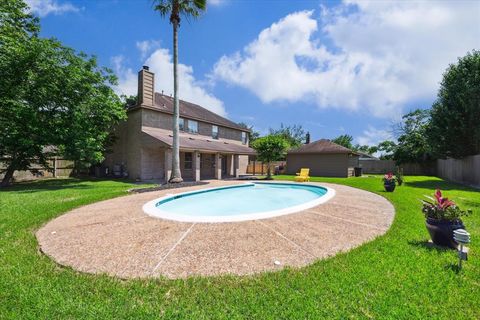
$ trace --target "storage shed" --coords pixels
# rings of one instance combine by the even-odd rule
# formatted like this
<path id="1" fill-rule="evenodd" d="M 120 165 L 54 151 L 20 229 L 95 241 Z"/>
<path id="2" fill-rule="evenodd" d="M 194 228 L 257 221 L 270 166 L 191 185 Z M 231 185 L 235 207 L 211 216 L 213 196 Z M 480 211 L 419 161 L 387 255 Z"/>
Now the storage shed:
<path id="1" fill-rule="evenodd" d="M 347 148 L 332 142 L 326 139 L 321 139 L 311 143 L 305 144 L 298 148 L 289 150 L 287 154 L 287 174 L 294 174 L 299 172 L 301 168 L 310 168 L 310 176 L 337 177 L 348 177 L 354 175 L 354 168 L 359 166 L 359 154 Z"/>

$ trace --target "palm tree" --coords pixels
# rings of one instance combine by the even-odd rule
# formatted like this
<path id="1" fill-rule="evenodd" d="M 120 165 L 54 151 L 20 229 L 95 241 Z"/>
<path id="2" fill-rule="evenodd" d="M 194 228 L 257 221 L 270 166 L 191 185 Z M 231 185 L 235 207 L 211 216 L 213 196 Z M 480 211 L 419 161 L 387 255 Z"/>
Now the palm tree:
<path id="1" fill-rule="evenodd" d="M 169 20 L 173 27 L 173 62 L 174 84 L 174 100 L 173 123 L 172 169 L 172 173 L 169 182 L 176 183 L 182 182 L 180 167 L 179 144 L 179 109 L 178 86 L 178 74 L 177 70 L 178 64 L 178 29 L 180 25 L 181 16 L 188 18 L 189 17 L 197 18 L 201 12 L 206 10 L 206 0 L 155 0 L 154 10 L 159 12 L 163 18 L 164 17 L 169 16 Z"/>

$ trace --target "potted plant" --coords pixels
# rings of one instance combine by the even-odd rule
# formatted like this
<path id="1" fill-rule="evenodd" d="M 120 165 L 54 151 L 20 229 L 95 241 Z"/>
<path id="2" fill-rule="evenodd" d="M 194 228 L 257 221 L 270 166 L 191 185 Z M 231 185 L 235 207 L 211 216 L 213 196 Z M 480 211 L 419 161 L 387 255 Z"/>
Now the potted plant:
<path id="1" fill-rule="evenodd" d="M 465 229 L 461 217 L 469 215 L 472 210 L 463 211 L 453 201 L 443 197 L 441 192 L 438 188 L 434 194 L 434 198 L 426 196 L 429 200 L 422 200 L 423 204 L 422 212 L 424 213 L 426 220 L 426 227 L 434 244 L 448 247 L 456 249 L 457 245 L 453 238 L 453 231 L 457 229 Z"/>
<path id="2" fill-rule="evenodd" d="M 383 179 L 385 191 L 389 192 L 393 192 L 395 188 L 396 184 L 396 180 L 394 175 L 392 173 L 388 173 L 384 175 Z"/>

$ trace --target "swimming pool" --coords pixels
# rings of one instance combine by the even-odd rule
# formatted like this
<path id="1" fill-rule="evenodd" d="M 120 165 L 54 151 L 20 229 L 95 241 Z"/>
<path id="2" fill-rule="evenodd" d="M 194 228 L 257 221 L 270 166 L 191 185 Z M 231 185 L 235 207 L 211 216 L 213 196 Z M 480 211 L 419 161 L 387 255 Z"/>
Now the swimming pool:
<path id="1" fill-rule="evenodd" d="M 333 189 L 321 186 L 307 184 L 285 183 L 260 183 L 257 182 L 231 186 L 205 189 L 182 193 L 174 195 L 170 195 L 147 202 L 143 207 L 144 212 L 155 217 L 186 222 L 229 222 L 262 219 L 293 213 L 310 208 L 325 202 L 332 198 L 336 194 Z"/>

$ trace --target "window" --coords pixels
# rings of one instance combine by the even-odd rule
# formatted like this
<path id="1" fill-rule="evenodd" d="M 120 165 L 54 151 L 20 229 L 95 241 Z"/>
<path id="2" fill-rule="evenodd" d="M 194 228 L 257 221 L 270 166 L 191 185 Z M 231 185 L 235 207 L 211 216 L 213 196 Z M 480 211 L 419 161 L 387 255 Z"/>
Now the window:
<path id="1" fill-rule="evenodd" d="M 198 133 L 198 122 L 193 120 L 188 120 L 188 132 L 193 133 Z"/>
<path id="2" fill-rule="evenodd" d="M 241 135 L 242 141 L 243 144 L 247 144 L 248 140 L 248 137 L 246 132 L 242 132 L 242 137 Z"/>
<path id="3" fill-rule="evenodd" d="M 187 169 L 192 169 L 192 164 L 193 154 L 190 152 L 188 152 L 184 154 L 184 168 Z"/>
<path id="4" fill-rule="evenodd" d="M 185 119 L 181 118 L 179 118 L 179 130 L 184 131 L 185 129 Z"/>
<path id="5" fill-rule="evenodd" d="M 218 130 L 218 126 L 214 125 L 212 125 L 212 138 L 215 139 L 219 139 Z"/>

